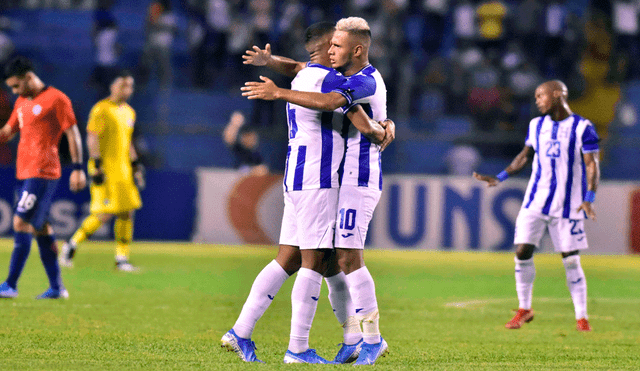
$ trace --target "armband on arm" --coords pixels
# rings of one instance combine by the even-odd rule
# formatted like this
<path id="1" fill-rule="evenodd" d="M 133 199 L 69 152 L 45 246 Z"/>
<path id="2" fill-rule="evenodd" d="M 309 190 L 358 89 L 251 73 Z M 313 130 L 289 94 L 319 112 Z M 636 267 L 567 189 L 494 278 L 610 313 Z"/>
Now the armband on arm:
<path id="1" fill-rule="evenodd" d="M 503 169 L 503 171 L 499 173 L 496 177 L 501 183 L 509 177 L 509 174 L 505 171 Z"/>
<path id="2" fill-rule="evenodd" d="M 593 191 L 587 191 L 585 195 L 583 200 L 587 202 L 593 203 L 595 200 L 595 192 Z"/>

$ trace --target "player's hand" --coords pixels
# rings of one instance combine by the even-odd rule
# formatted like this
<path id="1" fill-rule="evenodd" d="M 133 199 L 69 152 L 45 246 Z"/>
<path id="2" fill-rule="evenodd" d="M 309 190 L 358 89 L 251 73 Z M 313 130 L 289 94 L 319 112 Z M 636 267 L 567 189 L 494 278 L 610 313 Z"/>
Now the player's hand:
<path id="1" fill-rule="evenodd" d="M 95 170 L 95 171 L 91 176 L 91 182 L 95 185 L 101 185 L 104 183 L 105 177 L 103 171 L 102 173 L 102 169 L 99 168 Z"/>
<path id="2" fill-rule="evenodd" d="M 144 165 L 138 162 L 133 167 L 133 171 L 134 181 L 139 190 L 143 190 L 146 186 L 146 182 L 145 177 L 146 171 Z"/>
<path id="3" fill-rule="evenodd" d="M 246 50 L 245 53 L 242 57 L 244 59 L 243 64 L 247 64 L 257 66 L 265 66 L 268 62 L 272 55 L 271 48 L 270 44 L 267 43 L 264 50 L 256 46 L 253 46 L 252 50 Z"/>
<path id="4" fill-rule="evenodd" d="M 77 170 L 73 170 L 70 176 L 69 185 L 71 191 L 73 192 L 77 192 L 85 188 L 86 184 L 86 176 L 83 170 L 81 169 L 75 169 Z"/>
<path id="5" fill-rule="evenodd" d="M 584 200 L 577 210 L 578 212 L 583 211 L 585 212 L 588 218 L 594 221 L 596 221 L 596 214 L 594 209 L 592 203 Z"/>
<path id="6" fill-rule="evenodd" d="M 473 172 L 473 177 L 478 180 L 482 181 L 487 182 L 487 187 L 491 187 L 496 186 L 500 183 L 498 179 L 496 177 L 480 174 L 476 172 Z"/>
<path id="7" fill-rule="evenodd" d="M 250 99 L 273 100 L 277 99 L 276 93 L 279 88 L 273 81 L 266 77 L 260 75 L 260 79 L 264 82 L 246 82 L 244 87 L 240 87 L 243 92 L 242 95 Z"/>
<path id="8" fill-rule="evenodd" d="M 380 145 L 382 152 L 395 138 L 395 124 L 392 120 L 388 119 L 387 119 L 379 123 L 384 127 L 385 131 L 385 136 L 383 140 Z"/>

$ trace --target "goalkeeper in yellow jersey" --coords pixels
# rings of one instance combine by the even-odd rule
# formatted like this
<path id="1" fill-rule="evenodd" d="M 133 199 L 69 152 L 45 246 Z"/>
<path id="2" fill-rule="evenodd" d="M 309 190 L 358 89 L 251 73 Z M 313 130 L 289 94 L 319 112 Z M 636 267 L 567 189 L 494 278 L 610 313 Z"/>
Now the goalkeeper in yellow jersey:
<path id="1" fill-rule="evenodd" d="M 122 72 L 113 81 L 110 87 L 110 96 L 94 105 L 91 111 L 87 127 L 87 145 L 89 153 L 88 173 L 91 178 L 90 192 L 91 196 L 90 213 L 68 242 L 64 244 L 60 256 L 60 265 L 73 267 L 73 258 L 78 245 L 98 230 L 101 225 L 110 221 L 115 215 L 114 231 L 116 243 L 116 269 L 129 272 L 138 270 L 129 261 L 129 253 L 133 232 L 133 215 L 135 210 L 140 208 L 142 204 L 138 189 L 144 187 L 144 169 L 131 142 L 134 128 L 135 112 L 127 102 L 134 90 L 134 80 L 130 72 Z"/>

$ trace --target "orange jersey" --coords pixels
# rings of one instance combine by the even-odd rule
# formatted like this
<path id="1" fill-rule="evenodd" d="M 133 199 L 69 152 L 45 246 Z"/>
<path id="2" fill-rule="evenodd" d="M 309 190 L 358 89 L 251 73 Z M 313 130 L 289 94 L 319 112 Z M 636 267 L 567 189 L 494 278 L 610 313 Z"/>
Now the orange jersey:
<path id="1" fill-rule="evenodd" d="M 31 178 L 58 179 L 61 175 L 61 168 L 58 150 L 58 145 L 63 132 L 77 123 L 70 99 L 62 92 L 52 87 L 47 87 L 32 99 L 19 96 L 7 124 L 12 127 L 13 132 L 20 131 L 20 139 L 17 152 L 16 177 L 20 180 Z"/>

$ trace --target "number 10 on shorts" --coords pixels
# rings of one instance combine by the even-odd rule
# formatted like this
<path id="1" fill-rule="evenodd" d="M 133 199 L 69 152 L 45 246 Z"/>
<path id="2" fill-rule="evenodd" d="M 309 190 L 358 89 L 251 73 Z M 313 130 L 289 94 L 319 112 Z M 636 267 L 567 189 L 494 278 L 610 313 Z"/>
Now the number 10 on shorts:
<path id="1" fill-rule="evenodd" d="M 341 208 L 339 211 L 340 217 L 339 229 L 353 230 L 355 226 L 356 213 L 356 209 L 349 209 Z"/>

